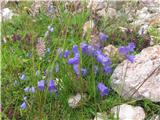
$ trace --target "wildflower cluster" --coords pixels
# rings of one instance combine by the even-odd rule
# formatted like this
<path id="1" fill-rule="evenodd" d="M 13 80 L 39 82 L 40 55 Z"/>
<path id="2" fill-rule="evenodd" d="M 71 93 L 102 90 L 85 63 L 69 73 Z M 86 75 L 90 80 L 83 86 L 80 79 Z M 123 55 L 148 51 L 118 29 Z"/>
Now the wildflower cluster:
<path id="1" fill-rule="evenodd" d="M 47 82 L 48 90 L 50 93 L 55 92 L 57 94 L 58 93 L 56 85 L 54 81 L 55 80 L 51 80 Z M 40 80 L 39 82 L 38 80 L 38 88 L 41 92 L 42 91 L 45 89 L 45 81 L 44 80 Z M 27 93 L 35 93 L 36 91 L 35 87 L 31 86 L 33 87 L 28 87 L 24 88 L 24 92 Z M 27 98 L 26 95 L 23 99 L 24 101 L 22 103 L 20 107 L 22 108 L 20 109 L 25 109 L 27 105 L 26 104 Z M 22 74 L 20 77 L 21 80 L 25 80 L 26 78 L 25 74 Z M 46 73 L 47 72 L 43 73 L 46 74 Z M 36 73 L 37 75 L 37 70 Z"/>
<path id="2" fill-rule="evenodd" d="M 50 80 L 47 84 L 48 84 L 48 88 L 49 92 L 56 92 L 57 94 L 57 88 L 55 84 L 54 80 Z M 45 81 L 44 80 L 40 80 L 39 82 L 38 80 L 38 87 L 40 91 L 43 91 L 45 87 Z"/>
<path id="3" fill-rule="evenodd" d="M 119 47 L 119 50 L 118 48 L 120 55 L 121 55 L 128 59 L 130 62 L 134 62 L 134 55 L 133 54 L 129 54 L 134 51 L 135 47 L 135 45 L 132 41 L 130 44 L 129 42 L 127 46 L 123 46 Z"/>
<path id="4" fill-rule="evenodd" d="M 104 72 L 108 74 L 112 72 L 111 63 L 111 61 L 109 57 L 103 54 L 101 50 L 96 48 L 95 47 L 84 42 L 83 41 L 80 45 L 81 51 L 82 51 L 82 55 L 88 55 L 95 58 L 99 64 L 100 63 L 103 66 Z M 81 76 L 86 76 L 87 74 L 87 69 L 85 68 L 80 68 L 80 54 L 78 49 L 78 45 L 73 45 L 72 50 L 74 56 L 71 58 L 69 58 L 68 57 L 72 53 L 68 50 L 65 50 L 64 52 L 64 58 L 67 59 L 68 58 L 68 62 L 68 64 L 73 66 L 73 69 L 76 75 L 78 76 L 83 75 Z M 108 95 L 109 91 L 109 90 L 103 83 L 99 83 L 97 86 L 98 91 L 100 91 L 100 95 L 103 96 Z M 97 74 L 98 70 L 98 66 L 95 65 L 94 68 L 94 73 Z M 102 34 L 101 37 L 102 40 L 104 40 L 108 38 Z M 63 53 L 61 52 L 60 51 L 60 56 L 63 56 Z"/>

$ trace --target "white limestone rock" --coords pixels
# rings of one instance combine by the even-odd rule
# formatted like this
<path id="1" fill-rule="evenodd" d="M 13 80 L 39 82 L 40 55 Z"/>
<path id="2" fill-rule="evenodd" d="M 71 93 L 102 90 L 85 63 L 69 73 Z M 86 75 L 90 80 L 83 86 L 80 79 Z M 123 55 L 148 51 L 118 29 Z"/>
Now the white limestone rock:
<path id="1" fill-rule="evenodd" d="M 142 107 L 138 106 L 133 106 L 126 104 L 121 104 L 123 105 L 116 106 L 111 109 L 111 113 L 113 113 L 115 120 L 117 117 L 118 114 L 118 119 L 121 120 L 144 120 L 145 118 L 145 113 Z"/>
<path id="2" fill-rule="evenodd" d="M 78 93 L 74 96 L 71 96 L 68 101 L 69 106 L 72 108 L 76 108 L 78 105 L 82 97 L 80 93 Z"/>
<path id="3" fill-rule="evenodd" d="M 149 99 L 152 101 L 156 102 L 160 102 L 160 58 L 160 45 L 154 45 L 156 46 L 149 47 L 145 49 L 142 50 L 141 53 L 140 53 L 135 56 L 135 59 L 134 63 L 131 63 L 126 60 L 117 66 L 112 75 L 112 81 L 111 85 L 114 90 L 126 99 L 133 98 L 139 100 L 145 98 Z"/>

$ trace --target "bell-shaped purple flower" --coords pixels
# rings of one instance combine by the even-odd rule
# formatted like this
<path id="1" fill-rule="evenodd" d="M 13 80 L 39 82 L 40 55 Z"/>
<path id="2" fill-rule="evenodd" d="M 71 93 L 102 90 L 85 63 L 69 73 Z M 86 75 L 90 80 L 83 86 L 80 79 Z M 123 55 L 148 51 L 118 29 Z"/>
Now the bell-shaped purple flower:
<path id="1" fill-rule="evenodd" d="M 124 46 L 122 46 L 118 48 L 119 53 L 122 55 L 126 55 L 130 52 L 129 51 L 128 47 Z"/>
<path id="2" fill-rule="evenodd" d="M 101 96 L 104 97 L 102 96 L 107 96 L 109 93 L 109 88 L 108 88 L 102 83 L 98 83 L 97 88 L 100 93 Z"/>
<path id="3" fill-rule="evenodd" d="M 20 78 L 21 80 L 25 80 L 26 78 L 25 74 L 22 74 Z"/>
<path id="4" fill-rule="evenodd" d="M 65 50 L 64 54 L 64 58 L 68 58 L 68 57 L 70 53 L 70 51 L 69 50 Z"/>
<path id="5" fill-rule="evenodd" d="M 20 109 L 26 109 L 26 104 L 27 103 L 23 102 L 20 107 L 22 108 Z"/>
<path id="6" fill-rule="evenodd" d="M 29 91 L 32 93 L 35 93 L 35 88 L 33 87 L 31 87 Z"/>
<path id="7" fill-rule="evenodd" d="M 80 42 L 80 46 L 82 50 L 82 54 L 84 54 L 88 51 L 87 50 L 88 45 L 86 43 L 82 42 L 81 44 Z"/>
<path id="8" fill-rule="evenodd" d="M 100 50 L 96 50 L 95 53 L 96 56 L 102 54 L 102 51 Z"/>
<path id="9" fill-rule="evenodd" d="M 23 100 L 27 100 L 27 96 L 25 96 L 24 95 Z"/>
<path id="10" fill-rule="evenodd" d="M 90 45 L 88 45 L 87 49 L 87 53 L 92 56 L 96 55 L 95 54 L 95 50 L 94 46 Z"/>
<path id="11" fill-rule="evenodd" d="M 77 76 L 81 75 L 80 74 L 79 64 L 73 64 L 73 69 Z"/>
<path id="12" fill-rule="evenodd" d="M 111 60 L 109 59 L 110 58 L 102 54 L 98 54 L 97 57 L 97 61 L 103 65 L 105 66 L 106 65 L 110 65 L 111 64 Z"/>
<path id="13" fill-rule="evenodd" d="M 131 42 L 130 44 L 129 42 L 127 47 L 130 52 L 133 52 L 136 46 L 135 47 L 135 43 Z"/>
<path id="14" fill-rule="evenodd" d="M 87 69 L 83 68 L 81 68 L 81 70 L 82 76 L 86 76 L 87 72 Z"/>
<path id="15" fill-rule="evenodd" d="M 126 55 L 126 57 L 129 61 L 133 63 L 134 61 L 135 56 L 133 55 Z"/>
<path id="16" fill-rule="evenodd" d="M 42 91 L 44 88 L 45 87 L 44 80 L 40 80 L 39 82 L 38 80 L 38 88 Z"/>
<path id="17" fill-rule="evenodd" d="M 30 88 L 28 87 L 27 87 L 23 90 L 27 93 L 28 93 Z"/>
<path id="18" fill-rule="evenodd" d="M 74 57 L 69 59 L 68 62 L 68 64 L 78 64 L 79 62 L 80 57 L 79 53 L 76 53 Z"/>
<path id="19" fill-rule="evenodd" d="M 72 50 L 74 54 L 78 53 L 78 46 L 77 45 L 73 45 Z"/>
<path id="20" fill-rule="evenodd" d="M 134 62 L 134 55 L 130 55 L 129 53 L 134 51 L 135 47 L 135 43 L 131 42 L 132 43 L 128 43 L 128 46 L 122 46 L 118 49 L 120 54 L 127 58 L 130 62 Z"/>
<path id="21" fill-rule="evenodd" d="M 108 74 L 112 72 L 112 68 L 111 67 L 106 65 L 105 67 L 104 65 L 104 72 Z"/>
<path id="22" fill-rule="evenodd" d="M 101 32 L 100 31 L 99 36 L 100 40 L 104 42 L 105 41 L 108 39 L 108 36 Z"/>
<path id="23" fill-rule="evenodd" d="M 50 93 L 51 92 L 55 91 L 56 93 L 57 88 L 56 90 L 56 86 L 54 80 L 50 80 L 48 85 L 48 89 Z"/>

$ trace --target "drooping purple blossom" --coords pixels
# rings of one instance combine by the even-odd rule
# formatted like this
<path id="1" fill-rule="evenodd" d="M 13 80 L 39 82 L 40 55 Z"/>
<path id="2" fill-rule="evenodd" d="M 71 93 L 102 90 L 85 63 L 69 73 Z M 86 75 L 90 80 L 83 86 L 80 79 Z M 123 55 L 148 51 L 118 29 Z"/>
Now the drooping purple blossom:
<path id="1" fill-rule="evenodd" d="M 96 50 L 94 54 L 95 54 L 95 56 L 101 55 L 102 53 L 103 52 L 99 49 L 97 50 Z"/>
<path id="2" fill-rule="evenodd" d="M 40 80 L 39 82 L 38 80 L 38 88 L 42 91 L 44 88 L 45 87 L 44 80 Z"/>
<path id="3" fill-rule="evenodd" d="M 57 52 L 58 52 L 60 58 L 62 58 L 63 54 L 63 49 L 59 48 L 58 48 Z"/>
<path id="4" fill-rule="evenodd" d="M 78 53 L 78 46 L 77 45 L 73 45 L 72 50 L 74 54 Z"/>
<path id="5" fill-rule="evenodd" d="M 74 57 L 69 59 L 68 62 L 68 64 L 78 64 L 79 62 L 80 57 L 79 53 L 76 53 Z"/>
<path id="6" fill-rule="evenodd" d="M 101 32 L 100 31 L 99 36 L 100 40 L 104 42 L 105 41 L 108 39 L 108 36 Z"/>
<path id="7" fill-rule="evenodd" d="M 48 75 L 47 74 L 47 70 L 44 71 L 44 76 Z"/>
<path id="8" fill-rule="evenodd" d="M 55 92 L 57 91 L 56 86 L 54 80 L 50 80 L 48 86 L 49 93 L 50 92 L 56 91 Z"/>
<path id="9" fill-rule="evenodd" d="M 128 48 L 130 52 L 133 52 L 136 46 L 135 47 L 135 43 L 131 42 L 132 43 L 128 43 L 127 49 Z"/>
<path id="10" fill-rule="evenodd" d="M 118 48 L 118 50 L 121 55 L 125 55 L 129 53 L 129 51 L 128 47 L 124 46 L 122 46 Z"/>
<path id="11" fill-rule="evenodd" d="M 73 64 L 73 69 L 77 76 L 81 75 L 80 74 L 79 64 Z"/>
<path id="12" fill-rule="evenodd" d="M 95 54 L 95 50 L 94 46 L 90 45 L 88 45 L 87 50 L 88 55 L 94 56 Z"/>
<path id="13" fill-rule="evenodd" d="M 27 96 L 25 96 L 24 95 L 23 100 L 27 100 Z"/>
<path id="14" fill-rule="evenodd" d="M 20 107 L 22 108 L 20 109 L 26 109 L 26 104 L 27 103 L 23 102 Z"/>
<path id="15" fill-rule="evenodd" d="M 28 90 L 32 93 L 35 93 L 35 88 L 33 86 Z"/>
<path id="16" fill-rule="evenodd" d="M 101 96 L 104 97 L 102 96 L 107 96 L 109 93 L 109 88 L 108 88 L 102 83 L 98 83 L 97 88 L 100 93 Z"/>
<path id="17" fill-rule="evenodd" d="M 81 70 L 82 76 L 86 76 L 87 72 L 87 69 L 83 68 L 81 68 Z"/>
<path id="18" fill-rule="evenodd" d="M 127 46 L 122 46 L 118 48 L 120 49 L 118 49 L 120 54 L 126 57 L 130 62 L 134 62 L 134 55 L 130 55 L 130 52 L 133 52 L 135 48 L 135 45 L 132 41 L 130 44 L 129 42 Z"/>
<path id="19" fill-rule="evenodd" d="M 108 74 L 112 72 L 112 68 L 109 66 L 104 66 L 104 72 Z"/>
<path id="20" fill-rule="evenodd" d="M 133 63 L 134 61 L 135 56 L 133 55 L 126 55 L 126 57 L 129 61 Z"/>
<path id="21" fill-rule="evenodd" d="M 26 78 L 25 74 L 22 74 L 20 78 L 21 80 L 25 80 Z"/>
<path id="22" fill-rule="evenodd" d="M 64 54 L 64 58 L 68 58 L 68 57 L 70 53 L 70 51 L 69 50 L 65 50 Z"/>
<path id="23" fill-rule="evenodd" d="M 111 63 L 111 61 L 109 57 L 105 55 L 101 54 L 98 54 L 97 57 L 97 61 L 103 65 L 103 66 L 108 65 L 112 64 Z"/>
<path id="24" fill-rule="evenodd" d="M 27 87 L 23 90 L 27 93 L 34 93 L 35 92 L 35 88 L 33 87 Z"/>
<path id="25" fill-rule="evenodd" d="M 28 87 L 27 87 L 23 90 L 27 93 L 28 93 L 30 88 Z"/>
<path id="26" fill-rule="evenodd" d="M 82 54 L 84 54 L 88 51 L 87 50 L 88 45 L 86 43 L 82 42 L 81 44 L 80 42 L 80 46 L 82 50 Z"/>

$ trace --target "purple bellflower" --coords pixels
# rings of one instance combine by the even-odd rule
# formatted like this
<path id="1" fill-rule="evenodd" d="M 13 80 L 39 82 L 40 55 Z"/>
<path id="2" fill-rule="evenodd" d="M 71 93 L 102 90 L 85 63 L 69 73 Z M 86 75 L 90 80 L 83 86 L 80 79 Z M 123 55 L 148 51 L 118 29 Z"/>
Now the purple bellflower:
<path id="1" fill-rule="evenodd" d="M 56 86 L 54 80 L 50 80 L 48 85 L 48 89 L 50 93 L 51 92 L 55 91 L 56 93 L 57 88 L 56 90 Z"/>
<path id="2" fill-rule="evenodd" d="M 70 51 L 69 50 L 65 50 L 64 54 L 64 58 L 68 58 L 68 57 L 70 53 Z"/>
<path id="3" fill-rule="evenodd" d="M 83 68 L 81 68 L 82 76 L 86 76 L 87 72 L 87 69 Z"/>
<path id="4" fill-rule="evenodd" d="M 78 53 L 78 46 L 77 45 L 73 45 L 72 50 L 74 54 Z"/>
<path id="5" fill-rule="evenodd" d="M 104 42 L 105 41 L 108 39 L 108 36 L 101 32 L 100 31 L 99 36 L 100 40 Z"/>
<path id="6" fill-rule="evenodd" d="M 109 93 L 109 89 L 102 83 L 98 83 L 97 88 L 100 93 L 101 96 L 104 97 L 102 96 L 107 96 Z"/>
<path id="7" fill-rule="evenodd" d="M 120 49 L 118 49 L 120 54 L 126 57 L 130 62 L 134 62 L 134 55 L 130 55 L 129 53 L 134 51 L 135 47 L 135 44 L 132 42 L 127 44 L 129 45 L 127 46 L 122 46 L 118 48 Z"/>
<path id="8" fill-rule="evenodd" d="M 112 72 L 112 68 L 109 66 L 104 66 L 104 72 L 109 74 L 110 73 Z"/>
<path id="9" fill-rule="evenodd" d="M 84 54 L 88 51 L 87 50 L 88 45 L 86 43 L 82 42 L 81 44 L 80 42 L 80 46 L 82 50 L 82 54 Z"/>
<path id="10" fill-rule="evenodd" d="M 25 80 L 26 78 L 25 74 L 22 74 L 20 78 L 21 80 Z"/>
<path id="11" fill-rule="evenodd" d="M 80 57 L 79 53 L 76 53 L 74 57 L 69 59 L 68 62 L 68 64 L 78 64 L 79 62 Z"/>
<path id="12" fill-rule="evenodd" d="M 26 104 L 27 103 L 23 102 L 20 107 L 22 108 L 20 109 L 26 109 Z"/>
<path id="13" fill-rule="evenodd" d="M 77 76 L 81 75 L 80 74 L 79 68 L 79 64 L 73 64 L 73 69 Z"/>
<path id="14" fill-rule="evenodd" d="M 39 82 L 38 80 L 38 88 L 42 91 L 44 88 L 45 87 L 44 80 L 40 80 Z"/>

